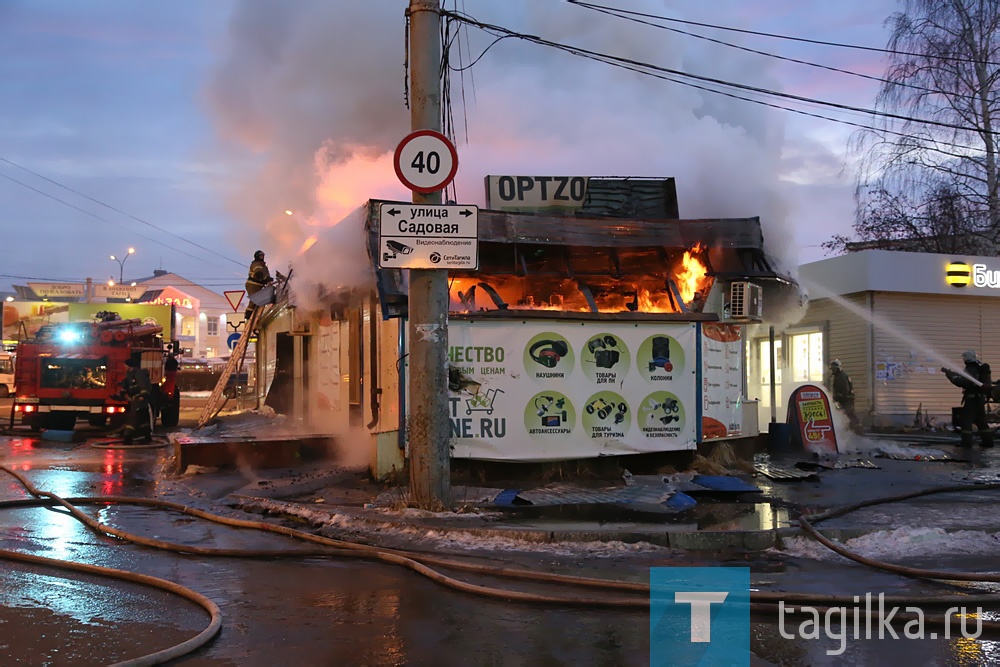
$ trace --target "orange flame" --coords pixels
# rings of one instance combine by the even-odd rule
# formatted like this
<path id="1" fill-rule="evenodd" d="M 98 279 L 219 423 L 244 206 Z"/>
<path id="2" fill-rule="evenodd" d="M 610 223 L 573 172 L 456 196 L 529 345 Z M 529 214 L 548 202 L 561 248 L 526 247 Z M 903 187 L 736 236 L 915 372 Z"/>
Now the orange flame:
<path id="1" fill-rule="evenodd" d="M 317 235 L 312 235 L 307 238 L 303 243 L 298 252 L 298 256 L 303 254 L 316 243 L 318 239 Z"/>
<path id="2" fill-rule="evenodd" d="M 701 251 L 700 245 L 696 245 L 693 249 L 684 253 L 681 266 L 676 275 L 676 280 L 683 301 L 688 304 L 693 300 L 707 274 L 707 269 L 703 263 L 696 258 L 695 254 Z"/>

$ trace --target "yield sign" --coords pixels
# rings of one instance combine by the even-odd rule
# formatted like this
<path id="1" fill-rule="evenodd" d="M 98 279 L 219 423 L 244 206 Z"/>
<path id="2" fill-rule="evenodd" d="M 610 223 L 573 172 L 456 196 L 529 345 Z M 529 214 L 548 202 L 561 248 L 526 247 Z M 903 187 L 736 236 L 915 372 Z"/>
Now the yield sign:
<path id="1" fill-rule="evenodd" d="M 230 291 L 224 291 L 224 295 L 235 312 L 238 312 L 240 304 L 245 294 L 245 290 L 234 290 Z"/>

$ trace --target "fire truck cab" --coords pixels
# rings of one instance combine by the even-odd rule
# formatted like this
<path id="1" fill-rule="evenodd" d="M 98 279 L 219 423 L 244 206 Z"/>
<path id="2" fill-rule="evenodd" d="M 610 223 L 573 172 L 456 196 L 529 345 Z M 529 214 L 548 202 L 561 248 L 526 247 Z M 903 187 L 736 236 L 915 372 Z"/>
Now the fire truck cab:
<path id="1" fill-rule="evenodd" d="M 128 399 L 121 390 L 127 368 L 125 362 L 134 354 L 140 355 L 142 367 L 148 370 L 154 389 L 153 404 L 164 426 L 175 427 L 179 418 L 179 392 L 175 389 L 169 397 L 163 391 L 165 350 L 161 326 L 143 323 L 140 319 L 122 320 L 116 313 L 107 313 L 102 321 L 53 324 L 42 327 L 33 339 L 21 341 L 18 346 L 14 382 L 16 391 L 10 419 L 12 428 L 18 420 L 36 431 L 44 429 L 73 430 L 78 419 L 86 419 L 91 426 L 101 427 L 109 424 L 113 427 L 123 424 L 128 408 Z"/>

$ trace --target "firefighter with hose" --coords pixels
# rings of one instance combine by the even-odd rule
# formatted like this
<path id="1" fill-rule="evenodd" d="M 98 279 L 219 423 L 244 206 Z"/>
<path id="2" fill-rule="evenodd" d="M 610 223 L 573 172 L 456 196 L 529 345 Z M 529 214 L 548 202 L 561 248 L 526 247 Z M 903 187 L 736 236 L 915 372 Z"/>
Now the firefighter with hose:
<path id="1" fill-rule="evenodd" d="M 133 354 L 125 363 L 128 368 L 122 383 L 122 389 L 129 399 L 129 408 L 123 433 L 123 441 L 125 445 L 131 445 L 136 437 L 140 437 L 147 443 L 152 441 L 153 416 L 151 401 L 152 386 L 148 370 L 141 367 L 141 358 L 139 354 Z"/>
<path id="2" fill-rule="evenodd" d="M 981 446 L 985 448 L 994 447 L 994 431 L 990 428 L 986 418 L 986 404 L 991 399 L 992 383 L 990 365 L 979 360 L 974 350 L 967 350 L 961 354 L 964 365 L 962 373 L 948 368 L 941 367 L 949 381 L 963 391 L 962 403 L 958 415 L 958 425 L 960 429 L 960 447 L 971 447 L 973 443 L 973 425 L 977 428 L 981 441 Z"/>
<path id="3" fill-rule="evenodd" d="M 838 358 L 829 363 L 831 372 L 830 381 L 833 401 L 837 404 L 847 417 L 849 422 L 849 428 L 856 433 L 861 433 L 862 429 L 860 421 L 855 411 L 855 395 L 852 380 L 843 368 Z"/>

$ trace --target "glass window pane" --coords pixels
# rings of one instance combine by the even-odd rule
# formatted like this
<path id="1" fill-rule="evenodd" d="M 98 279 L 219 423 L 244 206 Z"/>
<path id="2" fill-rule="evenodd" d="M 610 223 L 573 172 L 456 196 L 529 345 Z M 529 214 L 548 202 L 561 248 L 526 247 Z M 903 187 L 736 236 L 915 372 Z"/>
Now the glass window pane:
<path id="1" fill-rule="evenodd" d="M 809 380 L 813 382 L 822 382 L 824 374 L 823 361 L 823 335 L 820 331 L 809 335 Z"/>

